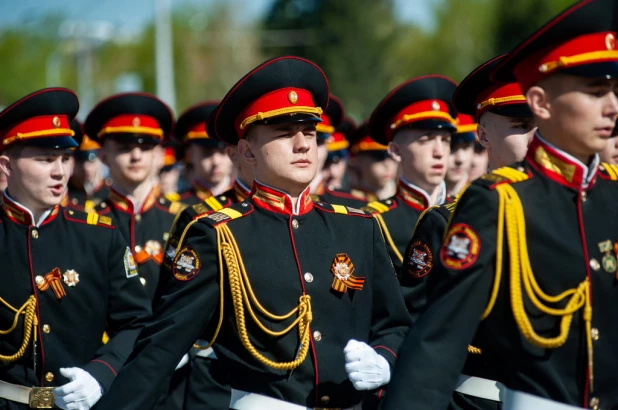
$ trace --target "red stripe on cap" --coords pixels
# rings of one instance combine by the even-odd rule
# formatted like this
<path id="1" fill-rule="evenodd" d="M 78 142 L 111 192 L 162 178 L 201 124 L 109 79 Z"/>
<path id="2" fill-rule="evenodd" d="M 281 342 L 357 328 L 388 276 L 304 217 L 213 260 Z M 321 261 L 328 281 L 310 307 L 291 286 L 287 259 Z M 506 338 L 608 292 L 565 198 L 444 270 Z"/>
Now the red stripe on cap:
<path id="1" fill-rule="evenodd" d="M 435 99 L 418 101 L 405 107 L 396 114 L 388 123 L 385 130 L 385 134 L 390 141 L 395 131 L 405 125 L 424 120 L 431 119 L 440 119 L 454 124 L 454 120 L 450 114 L 449 108 L 446 102 Z"/>
<path id="2" fill-rule="evenodd" d="M 618 62 L 618 51 L 616 51 L 616 32 L 602 32 L 582 35 L 556 45 L 551 46 L 532 55 L 522 61 L 513 68 L 513 73 L 524 92 L 549 74 L 559 69 L 603 62 Z"/>
<path id="3" fill-rule="evenodd" d="M 483 112 L 494 107 L 515 104 L 527 104 L 521 88 L 518 83 L 509 83 L 500 85 L 493 86 L 485 90 L 479 94 L 475 101 L 476 109 L 476 118 L 478 119 Z"/>

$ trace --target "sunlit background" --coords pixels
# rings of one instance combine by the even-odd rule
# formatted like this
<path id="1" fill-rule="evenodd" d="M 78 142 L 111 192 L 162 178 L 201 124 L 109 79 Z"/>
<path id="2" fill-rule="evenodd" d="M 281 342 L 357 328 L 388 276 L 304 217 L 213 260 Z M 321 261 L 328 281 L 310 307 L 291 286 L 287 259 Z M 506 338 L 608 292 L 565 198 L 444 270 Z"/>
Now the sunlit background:
<path id="1" fill-rule="evenodd" d="M 84 118 L 93 105 L 110 94 L 126 91 L 144 91 L 157 94 L 178 113 L 198 101 L 220 99 L 240 77 L 265 59 L 288 54 L 303 56 L 316 62 L 326 71 L 333 93 L 341 98 L 349 114 L 357 120 L 365 119 L 388 91 L 399 83 L 415 76 L 431 73 L 444 74 L 458 81 L 480 63 L 511 48 L 554 14 L 571 4 L 573 0 L 114 0 L 2 0 L 0 4 L 0 106 L 5 106 L 33 91 L 48 86 L 65 86 L 77 91 L 81 102 L 80 118 Z"/>

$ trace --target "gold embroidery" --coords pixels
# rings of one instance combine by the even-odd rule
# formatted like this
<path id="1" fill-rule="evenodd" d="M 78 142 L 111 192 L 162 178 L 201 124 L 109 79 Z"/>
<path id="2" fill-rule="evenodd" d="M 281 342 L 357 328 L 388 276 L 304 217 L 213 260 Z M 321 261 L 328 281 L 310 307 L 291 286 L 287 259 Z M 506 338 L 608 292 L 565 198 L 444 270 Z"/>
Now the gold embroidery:
<path id="1" fill-rule="evenodd" d="M 540 145 L 535 152 L 535 161 L 544 168 L 553 172 L 563 177 L 567 182 L 571 183 L 573 179 L 577 167 L 573 164 L 569 164 L 550 154 L 542 147 Z"/>

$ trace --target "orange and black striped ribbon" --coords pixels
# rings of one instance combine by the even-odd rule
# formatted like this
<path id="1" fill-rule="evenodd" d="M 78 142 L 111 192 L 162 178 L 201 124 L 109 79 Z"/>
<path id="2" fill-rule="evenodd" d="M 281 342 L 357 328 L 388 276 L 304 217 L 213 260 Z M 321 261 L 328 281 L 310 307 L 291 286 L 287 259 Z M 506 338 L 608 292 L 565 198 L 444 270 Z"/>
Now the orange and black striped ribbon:
<path id="1" fill-rule="evenodd" d="M 67 295 L 62 284 L 61 278 L 62 276 L 59 268 L 55 267 L 52 271 L 45 275 L 43 283 L 37 284 L 37 288 L 42 292 L 46 290 L 51 287 L 57 299 L 61 299 L 63 297 Z"/>
<path id="2" fill-rule="evenodd" d="M 362 290 L 365 281 L 365 277 L 356 277 L 353 275 L 355 268 L 348 255 L 344 253 L 341 253 L 336 255 L 331 266 L 331 271 L 335 277 L 331 286 L 336 291 L 344 293 L 348 288 L 354 290 Z"/>

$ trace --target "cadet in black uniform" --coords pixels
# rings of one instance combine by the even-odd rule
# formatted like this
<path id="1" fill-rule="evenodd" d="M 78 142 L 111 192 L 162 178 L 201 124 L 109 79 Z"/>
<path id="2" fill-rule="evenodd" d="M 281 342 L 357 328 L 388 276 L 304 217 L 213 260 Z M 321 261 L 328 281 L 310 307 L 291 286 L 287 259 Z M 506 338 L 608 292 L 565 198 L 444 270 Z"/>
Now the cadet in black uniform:
<path id="1" fill-rule="evenodd" d="M 108 199 L 96 206 L 95 211 L 100 215 L 112 216 L 134 252 L 141 281 L 152 301 L 159 281 L 159 271 L 163 258 L 163 247 L 176 214 L 182 207 L 182 203 L 169 201 L 160 195 L 158 186 L 152 177 L 154 172 L 156 151 L 161 150 L 160 143 L 170 135 L 173 123 L 172 113 L 164 103 L 154 96 L 143 93 L 126 93 L 112 96 L 99 103 L 88 116 L 85 123 L 86 134 L 102 144 L 102 159 L 109 166 L 113 182 Z"/>
<path id="2" fill-rule="evenodd" d="M 100 409 L 148 408 L 152 403 L 151 392 L 160 388 L 162 381 L 207 325 L 218 357 L 231 374 L 232 397 L 230 407 L 234 409 L 296 408 L 359 408 L 363 390 L 379 388 L 387 383 L 399 344 L 408 328 L 408 319 L 378 226 L 369 214 L 339 205 L 314 204 L 310 199 L 308 186 L 316 172 L 316 124 L 328 99 L 328 86 L 323 72 L 311 62 L 295 57 L 283 57 L 267 61 L 250 72 L 234 86 L 208 121 L 209 134 L 238 146 L 241 157 L 254 167 L 255 178 L 251 199 L 206 216 L 195 215 L 180 237 L 175 251 L 170 251 L 166 263 L 173 277 L 151 322 L 141 335 L 134 352 L 107 400 L 100 403 Z M 196 214 L 194 206 L 185 212 Z"/>
<path id="3" fill-rule="evenodd" d="M 506 144 L 516 151 L 519 144 L 527 144 L 529 129 L 527 125 L 533 123 L 533 118 L 518 83 L 498 83 L 491 81 L 490 77 L 497 65 L 505 56 L 501 56 L 491 60 L 477 68 L 462 81 L 455 92 L 453 102 L 456 108 L 460 113 L 458 118 L 464 115 L 473 115 L 475 120 L 483 120 L 486 127 L 486 138 L 496 142 L 500 138 L 510 141 Z M 430 274 L 439 277 L 445 275 L 438 256 L 448 221 L 457 203 L 452 202 L 441 206 L 430 208 L 421 215 L 404 255 L 404 262 L 400 278 L 405 301 L 414 323 L 426 308 L 427 298 L 425 285 Z M 495 380 L 500 378 L 493 369 L 493 363 L 487 363 L 481 354 L 482 350 L 475 346 L 468 349 L 471 353 L 450 404 L 450 409 L 499 409 L 501 405 L 499 394 L 501 386 L 496 384 Z M 495 163 L 502 158 L 512 158 L 514 154 L 503 148 L 500 156 L 492 156 L 495 167 L 505 166 L 509 164 Z M 501 133 L 497 133 L 494 123 L 505 123 L 510 125 Z M 471 131 L 467 125 L 463 130 Z M 489 135 L 489 130 L 495 133 Z M 458 139 L 458 133 L 453 137 Z M 524 160 L 522 155 L 518 160 Z"/>
<path id="4" fill-rule="evenodd" d="M 347 189 L 349 186 L 346 180 L 347 166 L 350 154 L 349 149 L 350 144 L 349 139 L 356 130 L 356 124 L 351 118 L 344 116 L 343 120 L 337 128 L 335 132 L 327 142 L 327 147 L 328 153 L 323 172 L 325 185 L 334 189 Z"/>
<path id="5" fill-rule="evenodd" d="M 2 285 L 0 289 L 0 362 L 0 408 L 10 410 L 37 408 L 51 408 L 55 405 L 63 409 L 90 409 L 108 389 L 129 353 L 143 323 L 150 314 L 150 305 L 137 277 L 136 265 L 126 242 L 108 218 L 59 207 L 69 176 L 70 149 L 77 146 L 69 125 L 79 108 L 77 95 L 65 88 L 48 88 L 26 96 L 0 113 L 1 147 L 0 168 L 8 177 L 8 187 L 3 196 L 0 212 L 0 252 Z M 101 336 L 106 328 L 112 338 L 103 346 Z"/>
<path id="6" fill-rule="evenodd" d="M 618 366 L 613 358 L 616 340 L 614 325 L 618 319 L 616 277 L 616 183 L 618 167 L 599 163 L 598 153 L 611 135 L 618 108 L 617 90 L 618 62 L 612 20 L 618 10 L 613 1 L 599 0 L 578 3 L 548 23 L 501 61 L 493 75 L 495 81 L 518 81 L 539 127 L 523 162 L 496 170 L 471 184 L 458 202 L 440 251 L 440 262 L 446 269 L 434 270 L 427 278 L 428 305 L 408 336 L 385 405 L 386 409 L 414 408 L 419 409 L 445 408 L 465 360 L 467 343 L 482 349 L 482 358 L 493 366 L 506 387 L 500 394 L 505 409 L 534 409 L 615 408 L 618 404 L 615 376 Z"/>
<path id="7" fill-rule="evenodd" d="M 82 125 L 78 120 L 74 119 L 71 123 L 71 129 L 75 132 L 73 139 L 80 145 L 75 149 L 73 157 L 75 162 L 73 174 L 69 180 L 67 200 L 65 206 L 80 210 L 93 211 L 95 206 L 107 198 L 109 194 L 109 181 L 106 181 L 102 173 L 102 163 L 99 157 L 100 149 L 100 145 L 85 135 L 84 136 Z"/>
<path id="8" fill-rule="evenodd" d="M 437 75 L 429 75 L 412 79 L 397 87 L 386 96 L 374 111 L 369 122 L 370 135 L 377 142 L 389 146 L 389 153 L 402 166 L 402 173 L 395 196 L 386 200 L 369 203 L 367 210 L 373 212 L 381 227 L 389 248 L 389 253 L 397 273 L 401 270 L 404 252 L 419 216 L 428 207 L 443 203 L 446 197 L 446 191 L 444 182 L 450 149 L 451 133 L 455 131 L 455 120 L 456 114 L 451 101 L 456 85 L 451 79 Z"/>
<path id="9" fill-rule="evenodd" d="M 232 172 L 232 163 L 226 152 L 227 145 L 223 142 L 210 137 L 206 131 L 205 124 L 208 117 L 216 107 L 219 101 L 207 101 L 195 105 L 186 110 L 178 119 L 174 132 L 174 137 L 183 143 L 187 152 L 187 157 L 194 171 L 194 178 L 191 189 L 180 193 L 180 201 L 190 205 L 202 202 L 208 202 L 209 198 L 219 196 L 229 189 L 232 184 L 230 177 Z"/>

